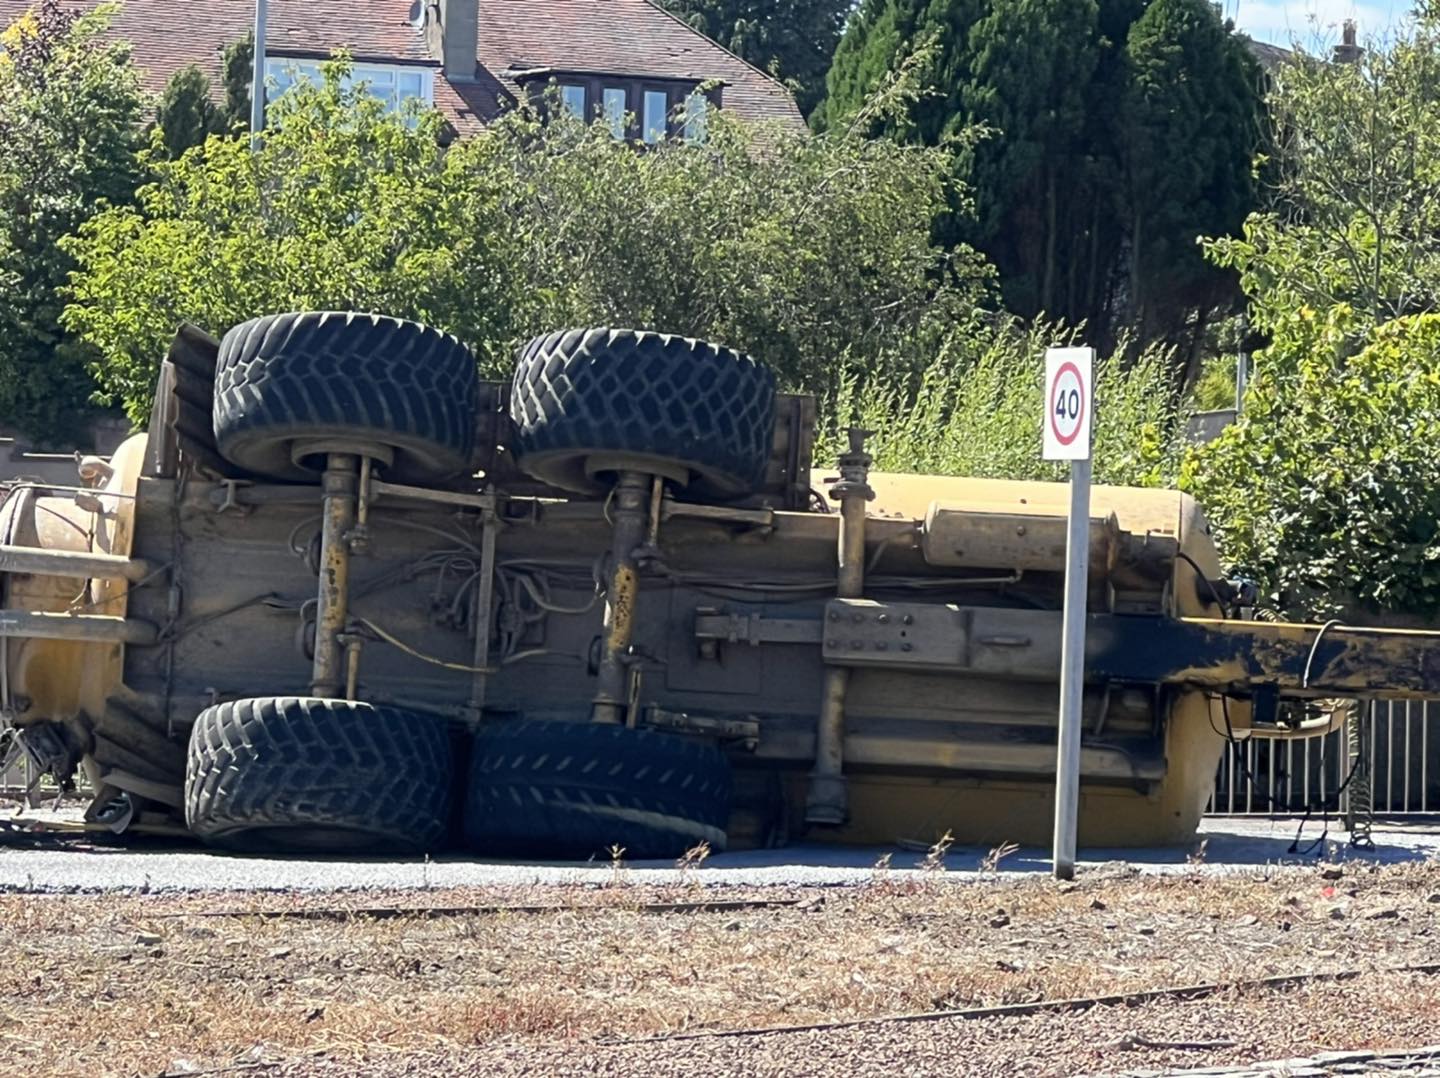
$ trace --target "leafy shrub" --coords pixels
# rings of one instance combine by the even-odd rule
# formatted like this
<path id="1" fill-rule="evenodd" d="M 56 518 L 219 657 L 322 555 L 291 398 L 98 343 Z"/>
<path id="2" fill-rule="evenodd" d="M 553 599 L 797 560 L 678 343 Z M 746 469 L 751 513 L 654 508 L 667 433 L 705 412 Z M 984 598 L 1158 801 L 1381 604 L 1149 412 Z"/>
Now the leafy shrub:
<path id="1" fill-rule="evenodd" d="M 0 22 L 0 416 L 47 442 L 76 444 L 90 387 L 86 369 L 89 352 L 61 331 L 62 289 L 74 263 L 57 242 L 106 205 L 128 201 L 140 176 L 135 153 L 142 102 L 137 75 L 129 63 L 128 48 L 106 40 L 112 4 L 78 16 L 54 0 L 45 0 L 7 28 Z"/>
<path id="2" fill-rule="evenodd" d="M 69 247 L 78 262 L 66 324 L 100 352 L 93 370 L 103 392 L 138 422 L 147 415 L 155 375 L 175 326 L 186 319 L 216 334 L 258 313 L 283 309 L 357 309 L 414 317 L 450 330 L 474 346 L 486 374 L 508 374 L 515 348 L 532 335 L 577 323 L 655 328 L 722 341 L 762 357 L 788 385 L 827 390 L 844 370 L 929 360 L 917 342 L 970 317 L 986 294 L 990 270 L 968 249 L 946 254 L 931 244 L 930 223 L 947 201 L 950 161 L 935 151 L 840 135 L 820 137 L 755 127 L 713 115 L 704 148 L 673 141 L 645 153 L 611 139 L 607 130 L 517 110 L 466 141 L 443 149 L 437 113 L 389 114 L 358 85 L 346 86 L 347 64 L 328 64 L 323 86 L 298 85 L 273 104 L 262 151 L 252 155 L 245 139 L 216 136 L 171 162 L 156 143 L 149 163 L 156 179 L 139 193 L 137 206 L 119 207 L 88 223 Z"/>
<path id="3" fill-rule="evenodd" d="M 1272 604 L 1292 614 L 1318 617 L 1404 613 L 1433 617 L 1440 609 L 1440 389 L 1440 315 L 1416 315 L 1393 320 L 1372 331 L 1343 304 L 1322 316 L 1304 307 L 1288 320 L 1274 346 L 1260 354 L 1243 416 L 1215 442 L 1195 449 L 1185 463 L 1181 483 L 1202 501 L 1219 536 L 1221 549 L 1238 570 L 1261 580 Z"/>

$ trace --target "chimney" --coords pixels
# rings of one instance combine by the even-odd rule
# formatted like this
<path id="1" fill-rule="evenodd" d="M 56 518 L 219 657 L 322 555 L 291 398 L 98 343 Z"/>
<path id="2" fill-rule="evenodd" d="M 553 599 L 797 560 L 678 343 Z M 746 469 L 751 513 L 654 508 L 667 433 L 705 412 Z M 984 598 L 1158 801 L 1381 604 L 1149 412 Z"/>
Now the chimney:
<path id="1" fill-rule="evenodd" d="M 1334 47 L 1333 52 L 1334 61 L 1338 63 L 1354 63 L 1362 54 L 1364 50 L 1357 44 L 1357 30 L 1355 20 L 1346 18 L 1342 26 L 1342 42 Z"/>
<path id="2" fill-rule="evenodd" d="M 470 82 L 475 80 L 477 67 L 478 17 L 479 0 L 432 0 L 429 38 L 432 54 L 439 54 L 445 77 L 452 82 Z"/>

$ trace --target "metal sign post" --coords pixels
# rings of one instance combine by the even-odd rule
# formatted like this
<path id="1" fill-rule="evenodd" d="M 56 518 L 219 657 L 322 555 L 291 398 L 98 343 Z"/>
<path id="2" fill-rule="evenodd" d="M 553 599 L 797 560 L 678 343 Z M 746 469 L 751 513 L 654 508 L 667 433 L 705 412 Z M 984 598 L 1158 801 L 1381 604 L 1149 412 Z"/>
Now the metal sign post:
<path id="1" fill-rule="evenodd" d="M 251 152 L 259 152 L 265 115 L 265 57 L 267 33 L 268 0 L 256 0 L 254 35 L 254 48 L 251 91 L 252 95 L 250 128 L 251 126 Z"/>
<path id="2" fill-rule="evenodd" d="M 1058 726 L 1056 796 L 1053 847 L 1053 875 L 1058 879 L 1072 879 L 1075 871 L 1078 817 L 1079 765 L 1084 672 L 1086 602 L 1088 586 L 1090 493 L 1092 469 L 1090 456 L 1093 407 L 1092 384 L 1093 348 L 1051 348 L 1046 353 L 1045 414 L 1043 419 L 1044 459 L 1071 461 L 1071 493 L 1067 535 Z"/>

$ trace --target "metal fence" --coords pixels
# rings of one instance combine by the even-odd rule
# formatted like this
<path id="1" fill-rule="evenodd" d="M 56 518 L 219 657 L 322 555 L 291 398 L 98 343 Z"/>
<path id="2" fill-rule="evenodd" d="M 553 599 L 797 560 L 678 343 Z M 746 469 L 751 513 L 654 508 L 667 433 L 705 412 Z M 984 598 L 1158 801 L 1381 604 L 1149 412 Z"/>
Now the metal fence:
<path id="1" fill-rule="evenodd" d="M 1344 730 L 1326 735 L 1296 740 L 1246 739 L 1231 747 L 1222 758 L 1208 812 L 1219 815 L 1303 815 L 1307 806 L 1330 803 L 1332 812 L 1347 809 L 1350 789 L 1342 790 L 1337 800 L 1333 794 L 1344 785 L 1352 770 Z M 1440 814 L 1440 728 L 1440 701 L 1404 701 L 1372 703 L 1362 736 L 1367 752 L 1374 813 L 1378 815 Z"/>

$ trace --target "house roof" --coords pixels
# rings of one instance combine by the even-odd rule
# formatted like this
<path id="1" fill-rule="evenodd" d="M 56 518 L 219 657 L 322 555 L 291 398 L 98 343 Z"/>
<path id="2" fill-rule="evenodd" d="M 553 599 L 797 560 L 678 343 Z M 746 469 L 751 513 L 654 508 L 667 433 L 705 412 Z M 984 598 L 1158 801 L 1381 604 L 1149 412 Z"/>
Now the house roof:
<path id="1" fill-rule="evenodd" d="M 1295 58 L 1292 50 L 1270 44 L 1253 39 L 1247 39 L 1247 44 L 1252 54 L 1259 63 L 1264 71 L 1270 72 Z"/>
<path id="2" fill-rule="evenodd" d="M 525 69 L 543 68 L 668 79 L 719 79 L 725 83 L 723 107 L 745 118 L 802 122 L 791 95 L 777 82 L 646 0 L 479 0 L 479 65 L 473 81 L 449 81 L 437 72 L 434 101 L 458 131 L 468 133 L 496 115 L 519 90 L 515 75 Z M 429 47 L 422 19 L 430 0 L 269 0 L 267 55 L 325 56 L 344 48 L 360 61 L 441 66 Z M 158 94 L 176 71 L 196 63 L 219 85 L 221 53 L 226 46 L 244 37 L 253 25 L 255 0 L 124 0 L 112 23 L 112 34 L 131 42 L 145 88 Z M 0 0 L 0 27 L 24 13 L 36 0 Z M 61 0 L 71 11 L 93 8 L 98 0 Z"/>
<path id="3" fill-rule="evenodd" d="M 801 121 L 791 94 L 778 82 L 694 30 L 650 0 L 479 0 L 479 63 L 514 93 L 516 72 L 530 70 L 722 81 L 724 107 L 744 117 Z"/>

